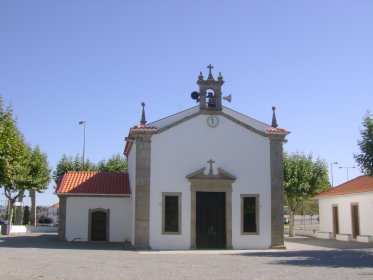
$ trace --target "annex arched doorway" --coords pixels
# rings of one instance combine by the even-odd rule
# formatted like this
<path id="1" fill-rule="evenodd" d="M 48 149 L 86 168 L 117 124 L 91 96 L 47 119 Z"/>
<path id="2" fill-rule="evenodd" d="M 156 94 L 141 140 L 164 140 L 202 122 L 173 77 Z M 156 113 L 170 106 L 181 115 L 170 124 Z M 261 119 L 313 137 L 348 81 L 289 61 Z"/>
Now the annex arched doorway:
<path id="1" fill-rule="evenodd" d="M 89 212 L 89 240 L 92 241 L 108 241 L 109 239 L 109 209 L 90 209 Z"/>

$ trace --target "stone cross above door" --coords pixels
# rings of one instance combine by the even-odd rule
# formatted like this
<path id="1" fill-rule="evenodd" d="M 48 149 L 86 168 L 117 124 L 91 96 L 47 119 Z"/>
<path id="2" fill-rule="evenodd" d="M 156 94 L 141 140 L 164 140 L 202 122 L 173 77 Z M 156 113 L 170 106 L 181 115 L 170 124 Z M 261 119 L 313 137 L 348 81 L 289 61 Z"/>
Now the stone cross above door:
<path id="1" fill-rule="evenodd" d="M 209 174 L 213 174 L 213 170 L 212 166 L 214 162 L 215 164 L 215 161 L 211 159 L 208 161 L 206 162 L 210 164 Z"/>

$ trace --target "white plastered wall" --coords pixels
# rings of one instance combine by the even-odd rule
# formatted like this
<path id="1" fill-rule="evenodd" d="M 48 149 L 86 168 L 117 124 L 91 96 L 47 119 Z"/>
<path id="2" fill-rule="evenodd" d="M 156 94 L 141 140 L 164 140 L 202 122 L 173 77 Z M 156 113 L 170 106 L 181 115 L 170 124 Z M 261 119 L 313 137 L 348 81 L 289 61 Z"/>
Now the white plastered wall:
<path id="1" fill-rule="evenodd" d="M 333 204 L 338 206 L 339 226 L 339 232 L 342 234 L 352 234 L 351 211 L 351 203 L 358 203 L 359 207 L 359 213 L 360 235 L 368 235 L 373 236 L 373 221 L 372 217 L 373 209 L 373 193 L 362 193 L 358 194 L 344 195 L 339 196 L 320 198 L 319 201 L 320 230 L 320 231 L 325 232 L 333 232 L 332 209 Z"/>
<path id="2" fill-rule="evenodd" d="M 131 223 L 131 197 L 68 197 L 66 203 L 66 239 L 69 241 L 77 240 L 78 241 L 88 241 L 89 213 L 89 209 L 101 208 L 106 209 L 110 209 L 109 236 L 109 241 L 114 242 L 123 242 L 130 239 Z"/>
<path id="3" fill-rule="evenodd" d="M 259 248 L 268 248 L 271 243 L 271 211 L 270 188 L 270 160 L 269 139 L 259 135 L 229 120 L 222 116 L 218 116 L 220 123 L 217 128 L 210 128 L 206 123 L 207 115 L 200 115 L 152 137 L 151 141 L 151 171 L 150 200 L 150 246 L 154 249 L 190 249 L 190 243 L 191 196 L 190 183 L 185 177 L 205 166 L 208 172 L 207 160 L 211 159 L 215 160 L 214 169 L 215 174 L 218 167 L 223 169 L 237 178 L 232 187 L 232 244 L 234 249 Z M 182 228 L 181 235 L 162 235 L 161 223 L 162 219 L 162 192 L 182 192 Z M 241 213 L 240 194 L 259 194 L 259 221 L 260 235 L 241 235 Z"/>

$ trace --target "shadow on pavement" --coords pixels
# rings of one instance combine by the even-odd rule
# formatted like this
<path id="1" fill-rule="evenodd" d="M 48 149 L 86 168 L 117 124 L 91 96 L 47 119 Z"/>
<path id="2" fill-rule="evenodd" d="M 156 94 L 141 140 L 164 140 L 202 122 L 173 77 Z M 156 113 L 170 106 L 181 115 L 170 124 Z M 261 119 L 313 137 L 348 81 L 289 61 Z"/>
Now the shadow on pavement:
<path id="1" fill-rule="evenodd" d="M 351 268 L 373 268 L 373 251 L 363 250 L 311 250 L 305 251 L 299 250 L 301 251 L 290 251 L 268 252 L 259 252 L 238 254 L 239 256 L 256 257 L 269 257 L 278 258 L 270 264 L 309 267 Z M 373 270 L 371 274 L 373 276 Z"/>
<path id="2" fill-rule="evenodd" d="M 285 237 L 285 241 L 286 245 L 289 250 L 279 251 L 257 252 L 238 254 L 241 256 L 275 258 L 271 264 L 295 266 L 313 267 L 350 268 L 373 268 L 373 243 L 348 242 L 335 240 L 328 240 L 309 237 Z"/>
<path id="3" fill-rule="evenodd" d="M 51 249 L 63 249 L 98 250 L 128 250 L 124 243 L 100 242 L 87 242 L 79 241 L 69 242 L 58 239 L 57 234 L 53 233 L 45 233 L 43 234 L 32 234 L 12 235 L 4 236 L 0 235 L 0 248 L 28 248 Z"/>
<path id="4" fill-rule="evenodd" d="M 368 249 L 372 248 L 373 250 L 373 243 L 365 243 L 353 241 L 342 241 L 331 239 L 319 239 L 311 237 L 285 237 L 285 244 L 289 244 L 288 249 L 295 246 L 301 248 L 307 246 L 312 246 L 314 250 L 315 249 L 317 248 L 314 247 L 319 247 L 333 249 Z"/>

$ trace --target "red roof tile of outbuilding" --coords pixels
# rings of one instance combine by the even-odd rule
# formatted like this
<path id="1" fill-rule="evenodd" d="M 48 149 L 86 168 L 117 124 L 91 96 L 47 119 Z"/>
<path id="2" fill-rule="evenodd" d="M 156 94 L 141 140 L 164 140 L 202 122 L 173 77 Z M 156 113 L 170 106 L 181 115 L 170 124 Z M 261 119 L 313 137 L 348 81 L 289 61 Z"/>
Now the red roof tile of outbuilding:
<path id="1" fill-rule="evenodd" d="M 313 197 L 316 198 L 316 199 L 326 197 L 341 195 L 358 193 L 369 192 L 373 192 L 373 176 L 363 175 L 365 176 L 360 176 L 355 178 L 331 189 L 323 192 Z"/>
<path id="2" fill-rule="evenodd" d="M 58 195 L 79 194 L 86 194 L 109 195 L 128 195 L 131 193 L 129 183 L 128 173 L 124 172 L 99 172 L 67 171 L 60 180 L 57 186 L 56 192 Z"/>

